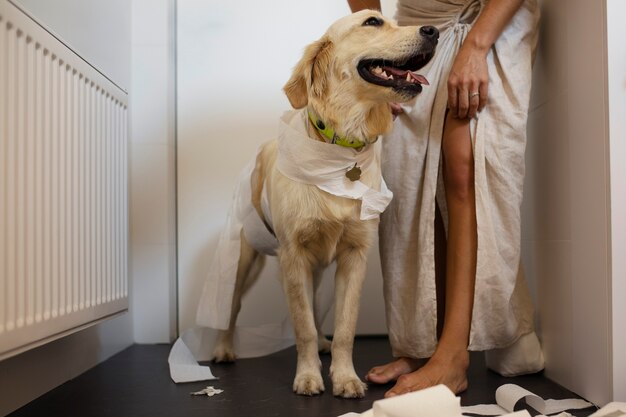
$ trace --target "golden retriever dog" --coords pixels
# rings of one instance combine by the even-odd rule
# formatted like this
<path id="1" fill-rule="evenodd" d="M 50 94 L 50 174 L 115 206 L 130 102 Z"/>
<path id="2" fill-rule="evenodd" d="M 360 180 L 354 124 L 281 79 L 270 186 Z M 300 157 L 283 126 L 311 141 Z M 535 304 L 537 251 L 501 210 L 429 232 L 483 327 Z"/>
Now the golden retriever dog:
<path id="1" fill-rule="evenodd" d="M 330 372 L 334 395 L 349 398 L 362 398 L 367 387 L 356 374 L 352 359 L 353 342 L 359 307 L 360 294 L 366 270 L 366 258 L 378 228 L 378 217 L 362 219 L 362 200 L 332 194 L 313 184 L 294 180 L 280 171 L 280 144 L 275 140 L 265 143 L 260 149 L 251 179 L 252 205 L 267 227 L 274 235 L 279 245 L 276 251 L 281 272 L 281 279 L 295 333 L 297 352 L 297 369 L 292 389 L 298 394 L 315 395 L 324 391 L 319 351 L 330 350 L 333 358 Z M 382 134 L 390 131 L 393 121 L 390 102 L 407 102 L 416 97 L 428 80 L 415 72 L 428 63 L 434 53 L 439 33 L 435 27 L 400 27 L 374 10 L 365 10 L 342 18 L 333 24 L 321 38 L 307 47 L 284 90 L 294 109 L 306 109 L 311 119 L 303 118 L 307 140 L 322 142 L 338 152 L 348 146 L 356 156 L 367 151 Z M 229 328 L 220 332 L 214 354 L 215 361 L 234 361 L 233 334 L 242 296 L 258 276 L 260 259 L 264 257 L 248 240 L 242 231 L 240 253 Z M 320 271 L 336 260 L 335 292 L 336 308 L 334 337 L 332 343 L 321 334 L 320 323 L 314 312 L 314 294 L 320 279 Z M 346 166 L 346 182 L 360 181 L 361 185 L 380 192 L 383 184 L 378 155 L 367 168 Z M 329 161 L 321 159 L 313 162 L 322 167 Z M 263 203 L 264 197 L 271 213 L 271 219 Z"/>

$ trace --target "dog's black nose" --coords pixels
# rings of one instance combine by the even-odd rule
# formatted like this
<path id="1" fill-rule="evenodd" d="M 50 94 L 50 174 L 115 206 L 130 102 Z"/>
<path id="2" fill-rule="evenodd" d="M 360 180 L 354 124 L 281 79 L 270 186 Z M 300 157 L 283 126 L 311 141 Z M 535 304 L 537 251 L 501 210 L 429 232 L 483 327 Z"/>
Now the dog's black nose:
<path id="1" fill-rule="evenodd" d="M 439 36 L 439 32 L 437 28 L 433 26 L 422 26 L 419 31 L 421 35 L 429 39 L 434 41 L 438 40 Z"/>

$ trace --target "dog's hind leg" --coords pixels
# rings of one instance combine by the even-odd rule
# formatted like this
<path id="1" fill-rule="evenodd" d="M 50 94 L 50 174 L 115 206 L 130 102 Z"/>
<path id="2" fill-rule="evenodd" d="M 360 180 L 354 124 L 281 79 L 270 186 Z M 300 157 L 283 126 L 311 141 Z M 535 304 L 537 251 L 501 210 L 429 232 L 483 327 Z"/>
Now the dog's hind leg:
<path id="1" fill-rule="evenodd" d="M 242 231 L 241 236 L 241 248 L 237 271 L 236 281 L 233 296 L 229 326 L 228 330 L 219 330 L 215 347 L 213 353 L 213 358 L 215 362 L 233 362 L 236 358 L 234 350 L 233 338 L 238 314 L 241 308 L 241 300 L 243 296 L 258 278 L 265 262 L 265 256 L 259 253 L 250 246 Z"/>
<path id="2" fill-rule="evenodd" d="M 331 349 L 331 341 L 327 339 L 322 330 L 325 311 L 323 311 L 323 305 L 317 296 L 317 292 L 321 283 L 323 270 L 319 269 L 316 269 L 313 274 L 314 310 L 314 317 L 318 338 L 318 349 L 320 353 L 330 353 Z"/>
<path id="3" fill-rule="evenodd" d="M 347 398 L 362 398 L 367 387 L 359 378 L 354 370 L 352 355 L 354 338 L 358 314 L 361 290 L 365 275 L 366 267 L 366 248 L 349 247 L 340 252 L 337 259 L 337 268 L 335 282 L 336 309 L 335 314 L 335 327 L 331 350 L 332 358 L 330 373 L 333 384 L 333 395 Z"/>
<path id="4" fill-rule="evenodd" d="M 318 351 L 318 339 L 313 310 L 313 275 L 311 265 L 306 253 L 289 245 L 282 246 L 278 255 L 281 268 L 283 286 L 295 333 L 297 352 L 297 367 L 293 387 L 294 392 L 303 395 L 312 395 L 319 394 L 325 390 L 321 373 L 321 363 Z"/>

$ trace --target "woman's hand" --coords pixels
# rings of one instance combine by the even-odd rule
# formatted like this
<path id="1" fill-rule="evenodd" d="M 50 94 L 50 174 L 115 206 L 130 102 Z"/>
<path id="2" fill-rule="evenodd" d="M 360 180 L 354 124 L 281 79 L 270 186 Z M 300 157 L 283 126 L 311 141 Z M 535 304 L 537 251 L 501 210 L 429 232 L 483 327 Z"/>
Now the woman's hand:
<path id="1" fill-rule="evenodd" d="M 460 48 L 450 71 L 447 84 L 448 90 L 448 106 L 452 117 L 457 118 L 472 118 L 476 116 L 477 112 L 482 110 L 487 103 L 488 93 L 488 82 L 489 78 L 488 74 L 486 58 L 487 50 L 475 47 L 467 42 Z"/>
<path id="2" fill-rule="evenodd" d="M 475 117 L 477 111 L 481 111 L 487 103 L 488 95 L 488 76 L 486 56 L 489 50 L 499 36 L 506 25 L 521 6 L 524 0 L 493 0 L 487 2 L 466 38 L 457 55 L 451 69 L 448 80 L 448 105 L 452 116 L 456 118 Z"/>

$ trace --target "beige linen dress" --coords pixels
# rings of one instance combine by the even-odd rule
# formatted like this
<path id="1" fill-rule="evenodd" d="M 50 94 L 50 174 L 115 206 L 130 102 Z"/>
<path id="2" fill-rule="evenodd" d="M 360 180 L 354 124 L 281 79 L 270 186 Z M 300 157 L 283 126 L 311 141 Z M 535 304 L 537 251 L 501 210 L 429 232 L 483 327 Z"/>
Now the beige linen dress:
<path id="1" fill-rule="evenodd" d="M 436 346 L 437 317 L 434 260 L 434 220 L 436 199 L 446 217 L 440 169 L 442 132 L 447 103 L 447 76 L 457 52 L 487 0 L 399 0 L 397 18 L 400 25 L 436 25 L 441 33 L 434 59 L 422 72 L 430 82 L 411 107 L 405 107 L 405 113 L 396 119 L 394 130 L 383 142 L 383 174 L 395 197 L 382 216 L 380 241 L 387 319 L 393 355 L 421 358 L 431 356 Z M 531 65 L 535 48 L 539 12 L 536 0 L 526 0 L 488 53 L 489 95 L 487 106 L 471 122 L 470 127 L 475 163 L 475 185 L 478 240 L 476 283 L 469 350 L 486 350 L 510 346 L 522 336 L 533 332 L 533 311 L 520 264 L 520 212 L 525 165 L 526 128 L 531 82 Z"/>

